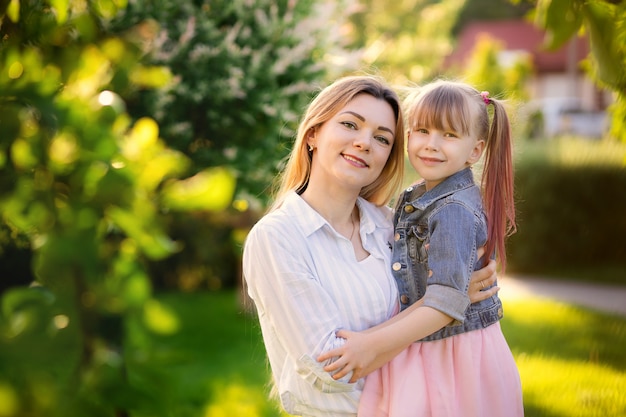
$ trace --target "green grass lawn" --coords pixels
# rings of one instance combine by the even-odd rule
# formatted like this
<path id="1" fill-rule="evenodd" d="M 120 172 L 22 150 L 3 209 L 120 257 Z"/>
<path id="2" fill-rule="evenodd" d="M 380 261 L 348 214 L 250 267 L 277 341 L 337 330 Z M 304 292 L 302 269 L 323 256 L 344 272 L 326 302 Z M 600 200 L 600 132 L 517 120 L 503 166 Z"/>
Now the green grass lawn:
<path id="1" fill-rule="evenodd" d="M 505 302 L 505 317 L 501 325 L 518 363 L 522 380 L 526 413 L 526 417 L 611 417 L 626 416 L 626 318 L 602 314 L 570 305 L 541 300 L 520 299 Z M 229 292 L 195 294 L 171 294 L 160 297 L 161 302 L 179 317 L 181 328 L 174 336 L 148 336 L 151 355 L 150 362 L 159 368 L 161 377 L 167 384 L 171 407 L 169 415 L 212 417 L 273 417 L 282 416 L 275 402 L 268 400 L 269 386 L 269 374 L 259 328 L 255 318 L 241 312 L 236 294 Z"/>

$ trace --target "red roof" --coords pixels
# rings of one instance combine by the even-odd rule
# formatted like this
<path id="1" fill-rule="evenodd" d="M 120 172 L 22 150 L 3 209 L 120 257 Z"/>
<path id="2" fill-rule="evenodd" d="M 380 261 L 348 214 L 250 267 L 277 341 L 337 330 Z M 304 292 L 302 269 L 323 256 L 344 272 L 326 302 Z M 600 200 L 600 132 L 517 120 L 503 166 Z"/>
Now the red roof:
<path id="1" fill-rule="evenodd" d="M 534 67 L 539 72 L 559 72 L 566 71 L 568 58 L 567 51 L 571 43 L 576 42 L 572 46 L 576 48 L 576 62 L 578 63 L 588 55 L 589 47 L 586 37 L 577 37 L 571 40 L 556 51 L 548 51 L 543 48 L 544 31 L 538 28 L 531 23 L 520 20 L 508 20 L 506 21 L 495 21 L 471 22 L 461 30 L 455 50 L 444 61 L 444 67 L 465 65 L 466 61 L 473 51 L 475 44 L 480 36 L 485 34 L 502 42 L 504 50 L 523 50 L 532 54 Z"/>

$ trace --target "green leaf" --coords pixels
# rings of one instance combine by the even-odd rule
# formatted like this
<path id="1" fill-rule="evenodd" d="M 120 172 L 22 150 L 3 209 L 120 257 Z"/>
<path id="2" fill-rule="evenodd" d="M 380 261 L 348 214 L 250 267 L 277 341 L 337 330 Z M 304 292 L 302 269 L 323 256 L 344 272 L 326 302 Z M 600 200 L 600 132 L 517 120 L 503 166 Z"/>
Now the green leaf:
<path id="1" fill-rule="evenodd" d="M 48 306 L 54 304 L 55 297 L 51 292 L 40 286 L 34 287 L 20 287 L 8 290 L 2 298 L 2 312 L 5 317 L 9 317 L 17 311 L 24 308 L 26 305 L 33 304 L 45 305 Z"/>
<path id="2" fill-rule="evenodd" d="M 55 12 L 53 14 L 56 18 L 58 24 L 63 24 L 67 21 L 69 5 L 69 0 L 50 0 L 50 3 Z"/>
<path id="3" fill-rule="evenodd" d="M 546 36 L 543 42 L 547 48 L 553 50 L 559 48 L 576 34 L 579 30 L 582 24 L 582 15 L 580 12 L 581 3 L 577 0 L 540 0 L 537 5 L 535 19 L 535 23 L 546 31 Z"/>
<path id="4" fill-rule="evenodd" d="M 10 2 L 8 6 L 6 11 L 7 15 L 12 22 L 16 23 L 19 21 L 20 11 L 20 0 L 10 0 Z"/>
<path id="5" fill-rule="evenodd" d="M 162 259 L 176 252 L 180 247 L 176 242 L 170 239 L 167 235 L 155 222 L 154 216 L 151 213 L 143 211 L 130 211 L 117 207 L 111 207 L 106 213 L 130 238 L 134 239 L 138 246 L 146 255 L 152 259 Z"/>
<path id="6" fill-rule="evenodd" d="M 172 81 L 172 75 L 168 67 L 160 66 L 141 66 L 137 65 L 130 74 L 130 80 L 138 86 L 146 88 L 156 88 L 163 87 Z"/>
<path id="7" fill-rule="evenodd" d="M 228 170 L 224 168 L 211 168 L 203 171 L 188 179 L 169 183 L 164 189 L 163 193 L 164 197 L 164 204 L 168 207 L 175 210 L 199 210 L 220 211 L 225 209 L 231 204 L 235 189 L 235 179 L 233 174 Z"/>
<path id="8" fill-rule="evenodd" d="M 623 66 L 626 60 L 622 49 L 617 45 L 615 40 L 618 32 L 616 25 L 615 6 L 602 2 L 589 2 L 584 5 L 582 9 L 589 33 L 591 42 L 592 55 L 595 61 L 595 66 L 599 79 L 616 90 L 623 90 L 626 86 L 626 79 Z"/>
<path id="9" fill-rule="evenodd" d="M 156 300 L 150 300 L 145 304 L 144 311 L 144 322 L 150 330 L 156 333 L 164 335 L 169 335 L 177 332 L 180 328 L 180 322 L 174 311 L 164 304 Z"/>
<path id="10" fill-rule="evenodd" d="M 16 391 L 10 384 L 0 381 L 0 416 L 8 416 L 17 415 L 17 411 L 19 410 L 19 399 L 18 395 Z"/>

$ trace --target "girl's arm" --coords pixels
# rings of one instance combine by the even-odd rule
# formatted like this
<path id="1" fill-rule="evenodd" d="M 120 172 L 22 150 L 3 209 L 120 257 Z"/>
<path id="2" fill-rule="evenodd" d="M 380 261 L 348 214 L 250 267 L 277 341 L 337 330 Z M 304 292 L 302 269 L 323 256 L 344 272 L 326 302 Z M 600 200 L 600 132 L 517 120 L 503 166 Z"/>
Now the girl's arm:
<path id="1" fill-rule="evenodd" d="M 352 372 L 351 381 L 355 381 L 383 365 L 413 342 L 429 335 L 449 324 L 454 319 L 440 310 L 424 305 L 421 299 L 391 319 L 367 331 L 359 333 L 343 330 L 336 332 L 338 336 L 346 338 L 346 344 L 338 348 L 326 352 L 318 357 L 318 361 L 323 361 L 335 357 L 339 358 L 324 368 L 328 372 L 337 372 L 333 377 L 340 378 Z M 489 288 L 496 281 L 495 266 L 495 261 L 490 261 L 488 265 L 471 275 L 469 284 L 466 288 L 471 302 L 481 301 L 497 293 L 497 287 Z M 478 252 L 478 258 L 483 254 L 482 247 Z M 482 291 L 483 283 L 487 290 Z"/>
<path id="2" fill-rule="evenodd" d="M 416 340 L 423 338 L 442 328 L 454 319 L 435 309 L 415 303 L 382 326 L 363 332 L 355 332 L 344 330 L 337 332 L 337 336 L 345 338 L 346 342 L 343 346 L 326 352 L 318 357 L 318 361 L 322 361 L 338 356 L 337 360 L 323 368 L 330 373 L 337 371 L 332 377 L 337 379 L 342 378 L 352 372 L 351 383 L 365 376 L 386 363 Z"/>

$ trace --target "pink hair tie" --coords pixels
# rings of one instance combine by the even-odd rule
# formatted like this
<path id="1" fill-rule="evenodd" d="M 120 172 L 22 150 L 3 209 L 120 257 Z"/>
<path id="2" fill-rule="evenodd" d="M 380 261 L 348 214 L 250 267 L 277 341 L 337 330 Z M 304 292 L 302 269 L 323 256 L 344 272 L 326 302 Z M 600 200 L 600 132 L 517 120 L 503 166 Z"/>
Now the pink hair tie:
<path id="1" fill-rule="evenodd" d="M 489 92 L 487 91 L 482 91 L 480 94 L 483 100 L 486 105 L 489 105 L 491 101 L 489 97 Z"/>

